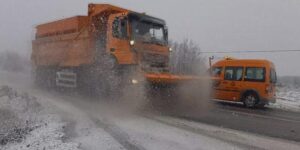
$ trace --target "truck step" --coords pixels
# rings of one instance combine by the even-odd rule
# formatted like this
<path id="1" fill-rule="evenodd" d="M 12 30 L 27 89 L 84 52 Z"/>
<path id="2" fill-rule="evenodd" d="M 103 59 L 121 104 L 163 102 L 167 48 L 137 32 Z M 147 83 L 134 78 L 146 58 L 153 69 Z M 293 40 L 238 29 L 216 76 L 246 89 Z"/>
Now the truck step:
<path id="1" fill-rule="evenodd" d="M 73 72 L 67 71 L 61 71 L 56 73 L 56 86 L 60 87 L 71 88 L 76 88 L 77 86 L 77 74 Z"/>

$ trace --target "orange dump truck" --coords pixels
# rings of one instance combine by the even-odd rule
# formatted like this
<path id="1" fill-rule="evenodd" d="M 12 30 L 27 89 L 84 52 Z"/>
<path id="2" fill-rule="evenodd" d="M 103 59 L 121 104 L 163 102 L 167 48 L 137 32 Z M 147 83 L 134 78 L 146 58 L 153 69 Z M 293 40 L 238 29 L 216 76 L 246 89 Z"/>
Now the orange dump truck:
<path id="1" fill-rule="evenodd" d="M 139 83 L 142 78 L 152 83 L 159 84 L 170 84 L 188 80 L 192 80 L 196 77 L 180 76 L 169 74 L 169 54 L 171 50 L 168 44 L 168 32 L 166 24 L 164 20 L 118 7 L 106 4 L 88 4 L 88 16 L 78 16 L 48 23 L 37 26 L 36 38 L 32 43 L 33 50 L 31 58 L 35 69 L 36 79 L 37 83 L 45 83 L 49 86 L 53 86 L 73 88 L 83 87 L 92 90 L 96 89 L 109 90 L 117 90 L 111 87 L 118 87 L 121 82 Z"/>

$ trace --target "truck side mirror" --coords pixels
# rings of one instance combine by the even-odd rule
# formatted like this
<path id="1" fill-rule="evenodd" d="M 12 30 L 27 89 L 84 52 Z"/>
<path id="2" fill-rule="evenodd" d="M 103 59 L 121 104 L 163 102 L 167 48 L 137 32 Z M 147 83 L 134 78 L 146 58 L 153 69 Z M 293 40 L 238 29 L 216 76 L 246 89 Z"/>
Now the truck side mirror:
<path id="1" fill-rule="evenodd" d="M 166 39 L 167 42 L 168 40 L 168 27 L 166 25 L 164 28 L 164 34 L 166 35 L 164 35 Z"/>

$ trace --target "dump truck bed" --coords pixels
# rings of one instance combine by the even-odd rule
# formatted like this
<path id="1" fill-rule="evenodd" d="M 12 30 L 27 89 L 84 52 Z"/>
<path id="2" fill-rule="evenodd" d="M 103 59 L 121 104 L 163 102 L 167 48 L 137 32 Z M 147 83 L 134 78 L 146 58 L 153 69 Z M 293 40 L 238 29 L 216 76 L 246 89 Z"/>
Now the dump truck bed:
<path id="1" fill-rule="evenodd" d="M 73 33 L 78 32 L 86 26 L 87 26 L 88 22 L 88 17 L 86 16 L 76 16 L 74 17 L 73 17 L 65 19 L 47 23 L 36 26 L 37 32 L 36 34 L 37 38 L 45 37 L 62 34 Z"/>
<path id="2" fill-rule="evenodd" d="M 92 65 L 95 61 L 96 50 L 95 48 L 96 42 L 95 36 L 91 35 L 95 33 L 92 22 L 90 19 L 91 18 L 96 15 L 103 16 L 107 16 L 111 14 L 123 12 L 128 12 L 128 10 L 106 4 L 90 4 L 88 14 L 87 16 L 77 16 L 43 24 L 36 26 L 36 39 L 32 43 L 32 47 L 33 51 L 31 57 L 33 64 L 37 67 L 55 67 L 59 68 L 78 67 L 86 65 Z M 97 26 L 97 29 L 101 29 L 101 26 Z"/>
<path id="3" fill-rule="evenodd" d="M 37 26 L 36 40 L 33 41 L 33 47 L 32 60 L 36 66 L 50 66 L 71 67 L 75 67 L 86 64 L 90 64 L 93 60 L 93 56 L 92 51 L 90 47 L 90 38 L 88 30 L 88 17 L 84 16 L 74 16 L 76 17 L 69 18 L 48 23 Z"/>

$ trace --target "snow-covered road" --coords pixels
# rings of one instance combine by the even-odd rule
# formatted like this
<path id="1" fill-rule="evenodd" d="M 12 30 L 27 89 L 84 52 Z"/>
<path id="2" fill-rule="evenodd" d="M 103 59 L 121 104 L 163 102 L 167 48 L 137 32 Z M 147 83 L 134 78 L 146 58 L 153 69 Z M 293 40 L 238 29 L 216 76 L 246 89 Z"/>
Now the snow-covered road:
<path id="1" fill-rule="evenodd" d="M 45 145 L 49 149 L 81 149 L 92 150 L 107 149 L 116 150 L 114 149 L 142 150 L 147 149 L 152 150 L 162 149 L 166 150 L 199 149 L 300 149 L 299 143 L 242 132 L 190 121 L 154 114 L 144 113 L 128 107 L 101 99 L 90 98 L 73 93 L 62 93 L 44 90 L 35 87 L 31 82 L 29 76 L 0 72 L 0 85 L 7 85 L 12 88 L 21 93 L 28 93 L 28 95 L 36 97 L 36 101 L 46 110 L 39 115 L 51 117 L 46 120 L 52 127 L 38 128 L 29 133 L 23 142 L 19 143 L 10 143 L 6 149 L 13 149 L 17 148 L 21 149 L 25 149 L 27 145 L 34 145 L 26 140 L 37 138 L 44 133 L 54 137 L 47 139 L 52 141 L 45 141 L 41 143 L 42 147 L 36 144 L 34 149 L 44 149 Z M 61 141 L 60 147 L 54 144 Z"/>

